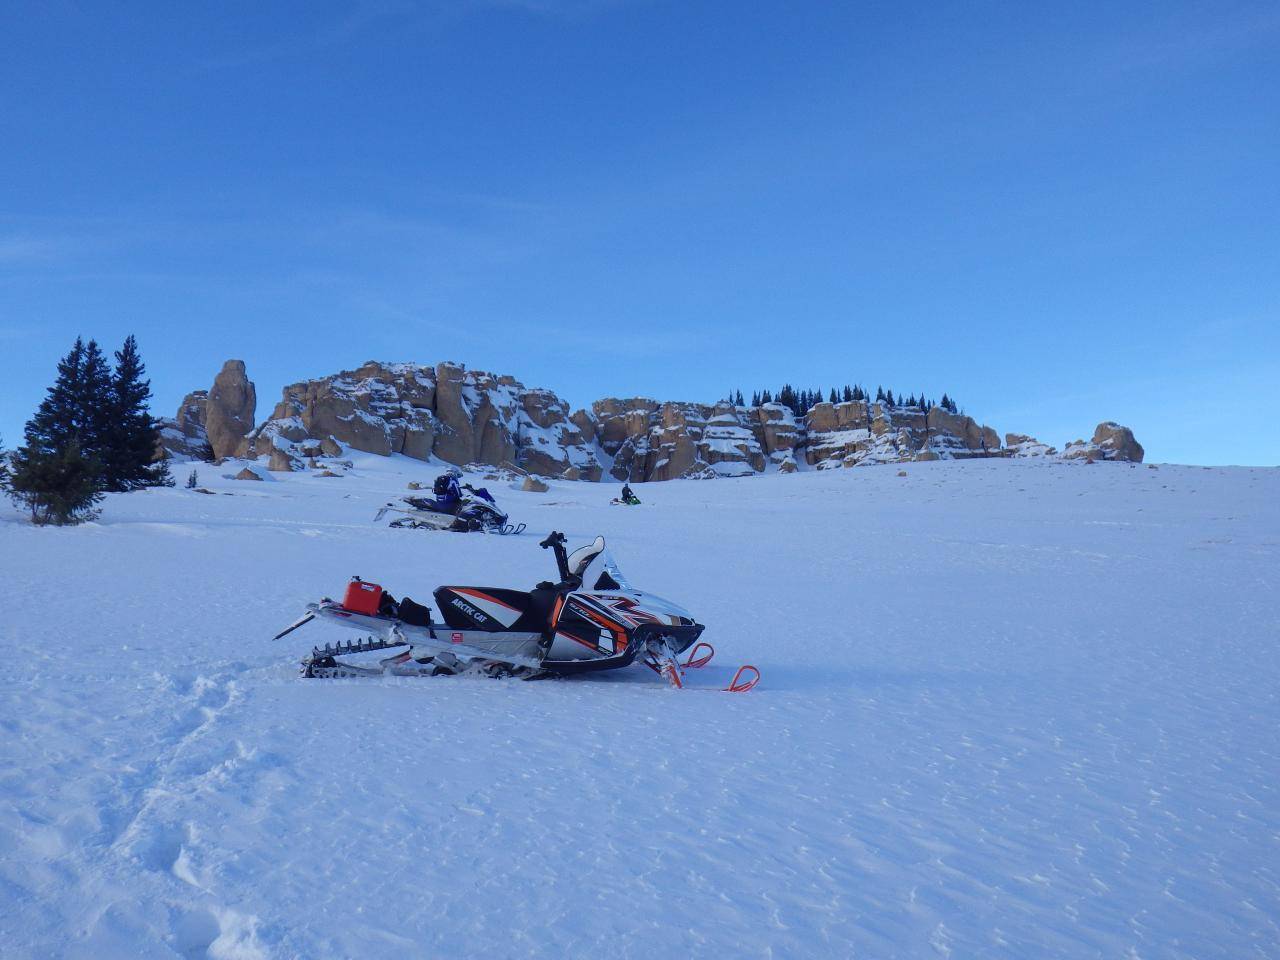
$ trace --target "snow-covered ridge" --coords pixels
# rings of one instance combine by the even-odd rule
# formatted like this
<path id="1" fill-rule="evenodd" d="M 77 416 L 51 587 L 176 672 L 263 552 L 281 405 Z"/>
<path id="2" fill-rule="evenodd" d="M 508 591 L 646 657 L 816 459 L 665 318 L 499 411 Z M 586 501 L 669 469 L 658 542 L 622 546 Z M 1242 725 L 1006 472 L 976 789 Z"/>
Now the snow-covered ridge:
<path id="1" fill-rule="evenodd" d="M 605 398 L 577 412 L 551 390 L 526 387 L 513 377 L 466 369 L 464 364 L 447 362 L 433 366 L 369 361 L 356 370 L 289 385 L 268 419 L 247 432 L 202 429 L 207 416 L 224 423 L 252 423 L 254 390 L 239 361 L 228 361 L 208 395 L 190 394 L 175 420 L 165 422 L 161 454 L 181 459 L 199 456 L 207 441 L 215 457 L 267 458 L 271 470 L 292 471 L 321 456 L 342 456 L 353 451 L 487 465 L 564 479 L 650 481 L 690 477 L 737 476 L 906 461 L 1059 455 L 1055 449 L 1022 434 L 1007 434 L 1003 444 L 995 429 L 949 411 L 865 401 L 815 404 L 802 418 L 777 402 L 752 406 Z M 1109 422 L 1099 426 L 1091 442 L 1074 441 L 1061 457 L 1141 461 L 1144 453 L 1128 429 Z M 234 398 L 235 409 L 223 413 L 219 397 Z"/>

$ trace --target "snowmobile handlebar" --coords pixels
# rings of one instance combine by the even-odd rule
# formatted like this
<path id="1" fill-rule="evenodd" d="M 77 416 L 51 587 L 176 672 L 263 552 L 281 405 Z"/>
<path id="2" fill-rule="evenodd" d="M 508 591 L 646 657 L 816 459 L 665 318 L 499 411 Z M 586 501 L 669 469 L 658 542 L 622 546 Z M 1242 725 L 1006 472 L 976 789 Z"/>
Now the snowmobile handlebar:
<path id="1" fill-rule="evenodd" d="M 565 583 L 572 579 L 568 567 L 567 553 L 565 548 L 566 538 L 562 532 L 553 531 L 539 545 L 545 549 L 550 548 L 554 551 L 561 583 Z"/>

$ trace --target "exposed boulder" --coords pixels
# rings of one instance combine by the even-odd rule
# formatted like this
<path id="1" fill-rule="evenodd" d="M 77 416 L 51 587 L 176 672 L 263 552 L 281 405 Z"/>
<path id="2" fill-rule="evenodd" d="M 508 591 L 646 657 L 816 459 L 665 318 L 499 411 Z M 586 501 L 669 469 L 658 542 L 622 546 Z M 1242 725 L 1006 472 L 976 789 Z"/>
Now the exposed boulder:
<path id="1" fill-rule="evenodd" d="M 549 486 L 545 483 L 531 476 L 526 476 L 523 481 L 520 488 L 522 491 L 529 492 L 544 493 L 549 491 Z"/>
<path id="2" fill-rule="evenodd" d="M 254 384 L 247 378 L 244 361 L 233 359 L 225 362 L 208 393 L 206 401 L 205 426 L 209 444 L 216 459 L 236 456 L 242 453 L 246 436 L 253 430 L 256 407 L 256 392 Z"/>
<path id="3" fill-rule="evenodd" d="M 1103 452 L 1105 459 L 1128 462 L 1141 463 L 1145 455 L 1144 449 L 1136 440 L 1130 428 L 1109 421 L 1098 424 L 1091 442 Z"/>
<path id="4" fill-rule="evenodd" d="M 269 460 L 268 469 L 275 472 L 291 472 L 295 469 L 292 457 L 285 450 L 276 448 L 272 450 Z"/>
<path id="5" fill-rule="evenodd" d="M 245 467 L 235 474 L 233 479 L 237 480 L 262 481 L 263 478 L 251 468 Z"/>
<path id="6" fill-rule="evenodd" d="M 1082 459 L 1088 462 L 1106 460 L 1141 463 L 1145 455 L 1143 447 L 1137 442 L 1131 430 L 1114 422 L 1108 421 L 1098 424 L 1091 441 L 1076 440 L 1068 444 L 1061 455 L 1065 459 Z"/>

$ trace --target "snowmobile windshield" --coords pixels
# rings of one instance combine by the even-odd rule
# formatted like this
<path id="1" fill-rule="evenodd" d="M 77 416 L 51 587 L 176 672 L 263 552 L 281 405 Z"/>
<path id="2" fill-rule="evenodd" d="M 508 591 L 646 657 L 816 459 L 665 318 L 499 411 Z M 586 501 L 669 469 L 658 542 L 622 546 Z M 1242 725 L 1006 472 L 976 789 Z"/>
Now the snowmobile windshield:
<path id="1" fill-rule="evenodd" d="M 622 572 L 611 552 L 605 551 L 602 557 L 602 568 L 593 588 L 597 590 L 614 590 L 631 591 L 635 589 Z"/>

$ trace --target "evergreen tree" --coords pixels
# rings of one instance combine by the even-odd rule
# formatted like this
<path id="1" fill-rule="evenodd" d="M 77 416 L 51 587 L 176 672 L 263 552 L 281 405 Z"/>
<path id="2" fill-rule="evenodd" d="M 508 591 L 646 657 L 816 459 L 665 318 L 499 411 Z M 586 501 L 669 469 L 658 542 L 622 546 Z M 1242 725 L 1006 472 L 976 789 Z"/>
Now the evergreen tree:
<path id="1" fill-rule="evenodd" d="M 107 490 L 120 492 L 154 486 L 171 486 L 173 482 L 164 461 L 153 462 L 159 431 L 159 422 L 149 414 L 148 402 L 151 396 L 149 380 L 143 378 L 145 367 L 138 353 L 135 338 L 130 334 L 120 351 L 115 352 L 116 363 L 109 400 L 110 419 L 101 456 L 104 466 L 104 482 Z"/>
<path id="2" fill-rule="evenodd" d="M 878 385 L 877 393 L 875 398 L 876 402 L 884 402 L 885 398 L 883 388 Z"/>
<path id="3" fill-rule="evenodd" d="M 847 383 L 842 390 L 842 399 L 846 402 L 850 402 L 856 399 L 856 398 L 852 389 Z"/>
<path id="4" fill-rule="evenodd" d="M 26 444 L 36 450 L 47 452 L 63 448 L 83 435 L 85 425 L 81 422 L 78 398 L 83 371 L 85 346 L 82 339 L 78 337 L 69 353 L 58 363 L 55 383 L 47 389 L 45 398 L 26 426 L 25 434 Z"/>
<path id="5" fill-rule="evenodd" d="M 833 387 L 830 391 L 828 399 L 828 403 L 835 404 L 840 402 L 837 393 L 836 389 Z"/>
<path id="6" fill-rule="evenodd" d="M 198 474 L 196 469 L 193 468 L 187 480 L 185 485 L 187 489 L 195 489 L 198 485 Z"/>
<path id="7" fill-rule="evenodd" d="M 736 391 L 735 402 L 735 406 L 744 406 L 744 398 L 741 390 L 740 389 Z"/>
<path id="8" fill-rule="evenodd" d="M 895 407 L 893 391 L 890 388 L 885 394 L 884 402 L 887 407 L 891 409 Z"/>
<path id="9" fill-rule="evenodd" d="M 95 340 L 91 340 L 85 345 L 79 383 L 74 397 L 78 407 L 77 415 L 82 425 L 79 436 L 82 452 L 85 457 L 96 461 L 105 469 L 113 439 L 114 413 L 112 375 L 105 356 Z"/>
<path id="10" fill-rule="evenodd" d="M 757 392 L 753 392 L 751 403 L 751 407 L 758 407 L 761 402 L 760 394 L 757 390 Z"/>
<path id="11" fill-rule="evenodd" d="M 78 438 L 74 437 L 60 449 L 46 450 L 29 442 L 15 452 L 12 474 L 8 481 L 8 494 L 17 504 L 30 510 L 33 522 L 39 525 L 53 524 L 60 525 L 72 524 L 95 518 L 97 514 L 93 508 L 101 498 L 101 463 L 83 452 Z"/>
<path id="12" fill-rule="evenodd" d="M 762 404 L 768 404 L 774 402 L 771 394 L 769 390 L 765 389 L 762 393 L 761 400 Z"/>
<path id="13" fill-rule="evenodd" d="M 794 415 L 798 413 L 798 399 L 796 393 L 789 383 L 783 386 L 778 396 L 778 402 L 791 409 Z"/>

